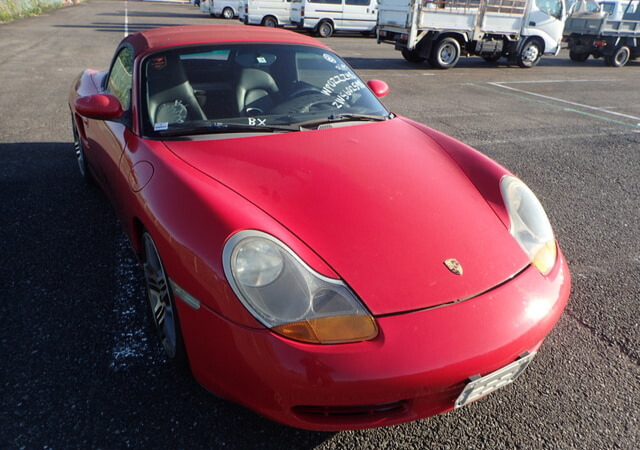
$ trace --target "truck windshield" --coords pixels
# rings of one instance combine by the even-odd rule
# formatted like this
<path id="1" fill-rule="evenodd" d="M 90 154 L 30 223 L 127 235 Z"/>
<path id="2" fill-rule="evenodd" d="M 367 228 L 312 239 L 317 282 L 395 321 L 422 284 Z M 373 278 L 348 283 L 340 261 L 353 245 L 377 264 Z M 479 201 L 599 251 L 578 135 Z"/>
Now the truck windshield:
<path id="1" fill-rule="evenodd" d="M 536 0 L 536 6 L 543 12 L 548 15 L 559 19 L 562 17 L 563 9 L 563 5 L 562 0 Z"/>
<path id="2" fill-rule="evenodd" d="M 574 9 L 577 12 L 583 12 L 590 13 L 601 12 L 601 5 L 592 0 L 585 0 L 577 2 L 577 3 Z"/>

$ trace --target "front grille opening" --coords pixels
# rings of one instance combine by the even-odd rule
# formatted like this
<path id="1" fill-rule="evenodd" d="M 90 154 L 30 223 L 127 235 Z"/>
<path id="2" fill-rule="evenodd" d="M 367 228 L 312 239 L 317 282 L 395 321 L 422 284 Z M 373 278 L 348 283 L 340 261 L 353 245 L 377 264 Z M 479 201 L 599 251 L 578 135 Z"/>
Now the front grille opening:
<path id="1" fill-rule="evenodd" d="M 356 419 L 361 418 L 375 418 L 371 416 L 379 416 L 379 418 L 386 418 L 406 413 L 409 408 L 409 400 L 402 400 L 400 401 L 382 404 L 343 406 L 296 406 L 291 409 L 295 414 L 305 419 L 310 420 L 326 418 L 343 418 L 345 419 L 352 418 Z"/>

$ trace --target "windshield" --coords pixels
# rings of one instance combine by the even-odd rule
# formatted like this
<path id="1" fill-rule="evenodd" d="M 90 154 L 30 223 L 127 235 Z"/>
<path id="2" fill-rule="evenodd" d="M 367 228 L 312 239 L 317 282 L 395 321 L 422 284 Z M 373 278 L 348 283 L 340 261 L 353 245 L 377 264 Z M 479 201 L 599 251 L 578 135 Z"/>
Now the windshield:
<path id="1" fill-rule="evenodd" d="M 591 13 L 600 12 L 601 8 L 599 4 L 592 0 L 587 0 L 583 2 L 583 7 L 581 11 L 584 12 L 589 12 Z"/>
<path id="2" fill-rule="evenodd" d="M 142 103 L 140 111 L 144 133 L 148 137 L 243 131 L 251 130 L 268 132 L 298 130 L 304 127 L 316 127 L 325 122 L 345 120 L 384 120 L 389 118 L 389 113 L 358 76 L 337 55 L 326 49 L 299 45 L 251 43 L 247 44 L 221 44 L 173 49 L 148 55 L 142 62 L 141 95 Z"/>

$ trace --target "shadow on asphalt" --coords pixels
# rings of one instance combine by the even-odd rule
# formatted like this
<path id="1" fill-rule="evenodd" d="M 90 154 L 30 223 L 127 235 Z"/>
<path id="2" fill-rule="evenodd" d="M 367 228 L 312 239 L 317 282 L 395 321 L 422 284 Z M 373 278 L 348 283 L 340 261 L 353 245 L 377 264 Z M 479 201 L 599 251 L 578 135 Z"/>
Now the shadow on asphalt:
<path id="1" fill-rule="evenodd" d="M 128 17 L 158 17 L 176 19 L 184 18 L 188 19 L 201 18 L 206 19 L 210 18 L 210 15 L 202 13 L 198 10 L 194 9 L 194 12 L 191 14 L 183 13 L 161 12 L 153 12 L 141 11 L 129 10 L 127 13 Z M 105 13 L 100 13 L 96 16 L 119 16 L 124 17 L 125 13 L 121 10 L 122 11 L 116 11 Z M 236 21 L 230 20 L 231 23 Z"/>
<path id="2" fill-rule="evenodd" d="M 83 25 L 54 25 L 58 28 L 66 28 L 77 29 L 81 28 L 88 29 L 94 29 L 100 32 L 113 32 L 123 34 L 125 30 L 124 24 L 115 24 L 111 22 L 92 22 L 94 23 Z M 148 30 L 150 29 L 169 26 L 167 23 L 155 23 L 151 24 L 147 23 L 143 24 L 129 23 L 127 29 L 130 34 L 135 32 Z M 177 23 L 171 25 L 181 25 Z"/>
<path id="3" fill-rule="evenodd" d="M 167 448 L 286 449 L 311 449 L 332 437 L 333 433 L 308 432 L 280 425 L 207 392 L 185 371 L 168 364 L 151 328 L 144 291 L 142 272 L 105 195 L 99 189 L 85 185 L 79 174 L 71 142 L 37 142 L 33 143 L 0 143 L 0 229 L 3 239 L 0 261 L 0 316 L 4 318 L 0 333 L 3 422 L 0 444 L 1 448 Z"/>

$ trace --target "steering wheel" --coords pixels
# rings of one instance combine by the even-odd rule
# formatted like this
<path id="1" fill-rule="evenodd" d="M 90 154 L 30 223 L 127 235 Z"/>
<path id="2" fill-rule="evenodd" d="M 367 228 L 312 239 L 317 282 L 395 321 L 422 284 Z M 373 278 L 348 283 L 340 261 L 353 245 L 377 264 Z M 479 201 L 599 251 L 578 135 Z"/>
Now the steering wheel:
<path id="1" fill-rule="evenodd" d="M 253 117 L 264 114 L 264 112 L 262 109 L 255 107 L 250 107 L 245 109 L 245 113 L 247 117 Z"/>
<path id="2" fill-rule="evenodd" d="M 303 96 L 307 95 L 318 94 L 322 92 L 319 89 L 311 87 L 305 86 L 301 86 L 290 94 L 288 98 L 294 98 Z"/>
<path id="3" fill-rule="evenodd" d="M 326 95 L 322 94 L 317 94 L 318 96 L 312 99 L 308 99 L 307 103 L 301 108 L 300 112 L 309 112 L 325 110 L 331 109 L 335 109 L 335 106 L 333 105 L 334 101 L 331 97 L 327 97 Z"/>
<path id="4" fill-rule="evenodd" d="M 272 113 L 284 113 L 295 114 L 334 109 L 336 108 L 333 105 L 334 99 L 326 95 L 316 91 L 309 91 L 308 89 L 297 94 L 292 98 L 282 103 L 272 110 Z"/>

